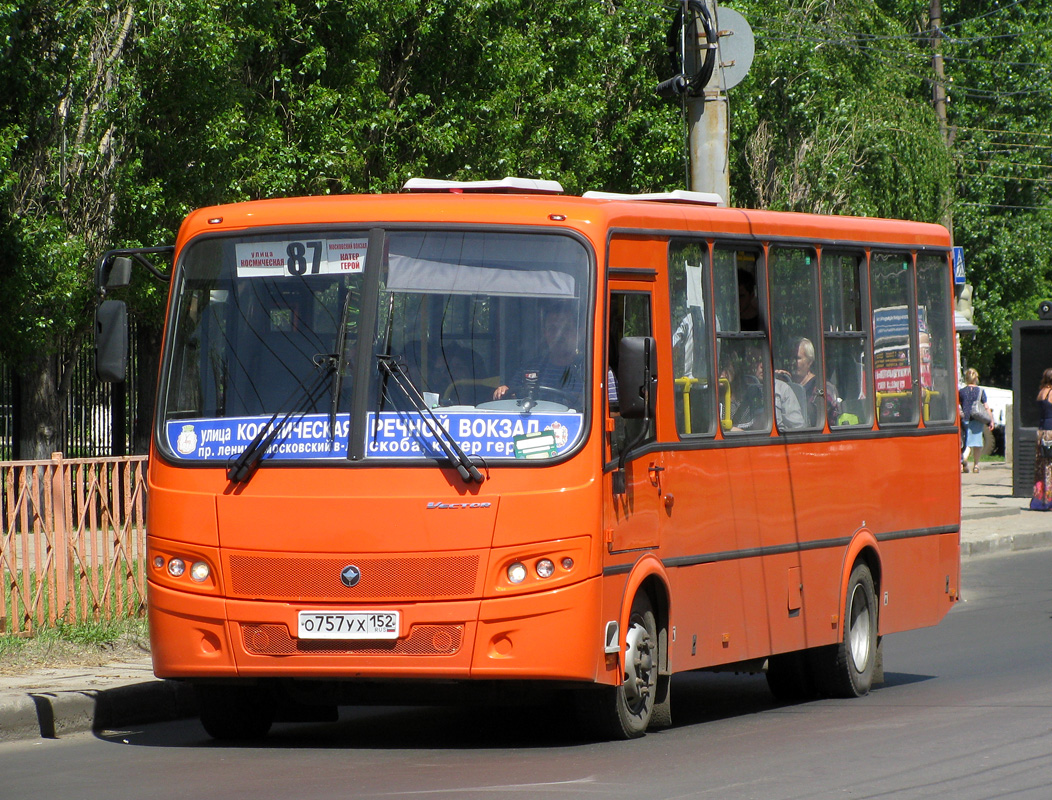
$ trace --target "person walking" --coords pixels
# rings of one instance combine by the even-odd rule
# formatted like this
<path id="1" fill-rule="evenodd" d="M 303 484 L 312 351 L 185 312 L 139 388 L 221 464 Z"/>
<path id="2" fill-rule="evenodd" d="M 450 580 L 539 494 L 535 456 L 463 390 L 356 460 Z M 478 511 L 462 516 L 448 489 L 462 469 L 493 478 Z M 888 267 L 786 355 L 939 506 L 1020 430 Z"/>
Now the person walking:
<path id="1" fill-rule="evenodd" d="M 984 444 L 983 439 L 985 429 L 992 426 L 992 413 L 989 408 L 985 391 L 978 386 L 979 378 L 978 372 L 972 367 L 965 371 L 966 385 L 959 389 L 959 402 L 963 441 L 961 455 L 962 473 L 969 472 L 967 463 L 969 451 L 972 453 L 973 465 L 971 472 L 979 473 L 979 463 Z M 972 414 L 977 406 L 986 411 L 986 421 Z"/>
<path id="2" fill-rule="evenodd" d="M 1037 434 L 1035 461 L 1035 484 L 1030 506 L 1031 510 L 1052 511 L 1052 367 L 1044 370 L 1036 398 L 1039 406 L 1039 424 Z"/>

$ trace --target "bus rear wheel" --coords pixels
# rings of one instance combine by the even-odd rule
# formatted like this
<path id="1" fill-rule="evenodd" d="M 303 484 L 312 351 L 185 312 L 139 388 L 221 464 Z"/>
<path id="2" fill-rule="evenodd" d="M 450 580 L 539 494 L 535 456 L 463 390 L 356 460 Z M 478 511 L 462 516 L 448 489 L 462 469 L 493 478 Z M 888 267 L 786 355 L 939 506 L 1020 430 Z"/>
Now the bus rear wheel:
<path id="1" fill-rule="evenodd" d="M 822 669 L 818 672 L 824 694 L 836 697 L 861 697 L 869 692 L 873 684 L 878 652 L 878 634 L 877 603 L 874 582 L 869 567 L 863 563 L 857 563 L 850 574 L 843 618 L 843 634 L 840 642 L 828 650 L 821 660 Z"/>
<path id="2" fill-rule="evenodd" d="M 223 741 L 249 741 L 261 739 L 267 735 L 274 721 L 274 702 L 270 692 L 263 687 L 214 684 L 199 684 L 195 686 L 201 723 L 211 738 Z"/>
<path id="3" fill-rule="evenodd" d="M 597 734 L 608 739 L 631 739 L 643 736 L 653 717 L 659 689 L 659 662 L 657 625 L 650 600 L 645 592 L 640 592 L 634 599 L 622 651 L 622 682 L 619 686 L 584 690 L 579 697 L 579 704 L 586 724 Z M 667 693 L 667 684 L 661 689 Z"/>

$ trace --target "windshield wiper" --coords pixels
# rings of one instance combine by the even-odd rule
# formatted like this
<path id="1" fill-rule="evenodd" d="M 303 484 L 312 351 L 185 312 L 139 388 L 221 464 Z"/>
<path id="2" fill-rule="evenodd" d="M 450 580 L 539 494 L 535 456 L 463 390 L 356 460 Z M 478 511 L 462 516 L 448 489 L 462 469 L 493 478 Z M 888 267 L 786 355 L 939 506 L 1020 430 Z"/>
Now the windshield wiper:
<path id="1" fill-rule="evenodd" d="M 261 426 L 258 432 L 236 459 L 228 463 L 227 476 L 230 481 L 236 483 L 246 482 L 251 478 L 263 457 L 291 416 L 296 413 L 305 413 L 306 409 L 315 402 L 316 394 L 336 367 L 336 360 L 329 353 L 314 356 L 315 366 L 325 367 L 308 388 L 303 382 L 289 395 L 265 424 Z M 289 408 L 283 414 L 283 408 Z"/>
<path id="2" fill-rule="evenodd" d="M 469 483 L 473 481 L 481 484 L 485 479 L 481 472 L 471 462 L 444 425 L 427 405 L 422 395 L 406 373 L 403 366 L 395 357 L 379 353 L 376 357 L 385 375 L 390 376 L 403 392 L 416 411 L 431 429 L 438 444 L 465 482 Z"/>
<path id="3" fill-rule="evenodd" d="M 352 297 L 352 293 L 348 291 L 343 308 L 339 327 L 335 357 L 335 372 L 333 383 L 332 396 L 329 415 L 329 441 L 331 445 L 335 442 L 336 420 L 338 409 L 338 405 L 342 389 L 345 362 L 347 328 Z"/>

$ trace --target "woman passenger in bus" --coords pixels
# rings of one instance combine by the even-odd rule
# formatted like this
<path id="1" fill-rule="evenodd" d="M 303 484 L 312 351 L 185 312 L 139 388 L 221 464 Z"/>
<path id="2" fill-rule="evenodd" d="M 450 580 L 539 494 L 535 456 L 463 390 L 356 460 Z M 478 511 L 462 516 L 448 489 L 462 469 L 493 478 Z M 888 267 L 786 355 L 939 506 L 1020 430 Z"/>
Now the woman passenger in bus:
<path id="1" fill-rule="evenodd" d="M 822 402 L 824 397 L 827 417 L 831 425 L 835 425 L 840 415 L 840 404 L 836 387 L 827 381 L 824 392 L 819 389 L 820 382 L 814 372 L 815 350 L 813 343 L 807 338 L 801 337 L 796 344 L 793 352 L 791 380 L 804 388 L 807 422 L 810 427 L 819 427 L 822 423 Z"/>

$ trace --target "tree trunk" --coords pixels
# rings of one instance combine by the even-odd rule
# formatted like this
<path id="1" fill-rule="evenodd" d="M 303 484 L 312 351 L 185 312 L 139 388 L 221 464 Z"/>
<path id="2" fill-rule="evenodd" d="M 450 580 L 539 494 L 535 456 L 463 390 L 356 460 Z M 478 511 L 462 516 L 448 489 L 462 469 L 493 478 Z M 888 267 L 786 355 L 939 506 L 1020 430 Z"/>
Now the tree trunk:
<path id="1" fill-rule="evenodd" d="M 59 360 L 56 355 L 35 355 L 25 362 L 19 376 L 20 383 L 19 402 L 19 458 L 26 460 L 47 460 L 53 452 L 62 451 L 65 441 L 64 396 L 60 389 Z"/>
<path id="2" fill-rule="evenodd" d="M 147 454 L 152 436 L 161 343 L 161 329 L 156 325 L 151 325 L 140 321 L 135 330 L 135 347 L 136 391 L 132 438 L 132 453 L 138 455 Z"/>

